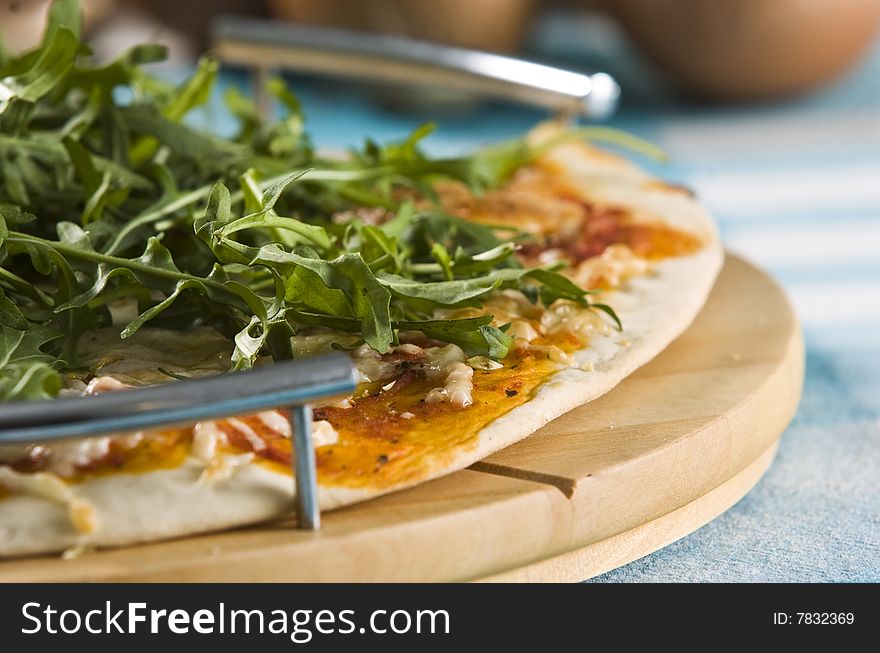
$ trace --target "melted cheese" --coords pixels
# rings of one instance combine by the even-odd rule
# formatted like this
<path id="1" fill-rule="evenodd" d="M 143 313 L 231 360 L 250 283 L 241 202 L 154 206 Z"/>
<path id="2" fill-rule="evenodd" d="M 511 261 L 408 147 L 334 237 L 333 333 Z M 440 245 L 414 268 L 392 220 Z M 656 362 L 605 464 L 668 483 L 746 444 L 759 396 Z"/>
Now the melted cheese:
<path id="1" fill-rule="evenodd" d="M 428 367 L 426 371 L 430 374 L 431 372 L 445 374 L 447 370 L 456 364 L 464 362 L 467 358 L 462 349 L 453 343 L 445 346 L 428 348 L 423 350 L 427 359 Z"/>
<path id="2" fill-rule="evenodd" d="M 97 395 L 106 392 L 116 391 L 130 388 L 131 386 L 118 380 L 113 377 L 105 375 L 93 378 L 86 386 L 82 394 L 87 395 Z"/>
<path id="3" fill-rule="evenodd" d="M 601 255 L 587 259 L 578 264 L 570 275 L 573 281 L 585 288 L 618 288 L 628 280 L 636 276 L 643 275 L 650 271 L 652 265 L 646 260 L 636 255 L 626 244 L 615 244 L 607 247 Z"/>
<path id="4" fill-rule="evenodd" d="M 474 356 L 466 360 L 467 364 L 474 369 L 488 371 L 500 369 L 504 367 L 502 363 L 483 356 Z"/>
<path id="5" fill-rule="evenodd" d="M 541 307 L 531 303 L 527 297 L 520 291 L 508 289 L 488 298 L 485 304 L 486 308 L 495 318 L 493 324 L 500 326 L 518 319 L 533 320 L 539 319 L 543 311 Z"/>
<path id="6" fill-rule="evenodd" d="M 446 377 L 445 385 L 441 388 L 430 389 L 425 399 L 427 403 L 447 402 L 463 408 L 470 406 L 473 402 L 473 380 L 474 369 L 463 363 L 457 362 L 452 364 Z"/>
<path id="7" fill-rule="evenodd" d="M 402 370 L 417 370 L 430 380 L 446 379 L 455 365 L 466 367 L 472 371 L 465 363 L 467 357 L 461 348 L 453 344 L 437 347 L 422 348 L 412 343 L 405 343 L 393 348 L 385 355 L 380 354 L 366 345 L 361 346 L 353 354 L 354 361 L 359 373 L 361 382 L 371 382 L 390 378 L 394 379 L 383 385 L 382 391 L 387 392 L 393 389 Z"/>
<path id="8" fill-rule="evenodd" d="M 514 350 L 522 354 L 528 354 L 540 359 L 544 359 L 562 365 L 570 366 L 573 365 L 573 360 L 567 352 L 557 345 L 546 345 L 529 343 L 528 341 L 515 339 L 512 346 Z"/>
<path id="9" fill-rule="evenodd" d="M 609 331 L 608 323 L 598 314 L 593 310 L 580 306 L 576 303 L 564 300 L 557 300 L 541 315 L 539 328 L 542 334 L 551 336 L 562 333 L 570 333 L 576 336 L 584 343 L 588 342 L 590 337 L 597 334 L 606 335 Z"/>
<path id="10" fill-rule="evenodd" d="M 200 461 L 205 463 L 209 463 L 215 458 L 218 446 L 226 445 L 228 441 L 225 432 L 218 426 L 216 421 L 209 420 L 197 423 L 193 430 L 193 439 L 192 443 L 191 454 Z"/>
<path id="11" fill-rule="evenodd" d="M 231 479 L 237 469 L 253 462 L 255 455 L 252 451 L 234 455 L 219 455 L 214 457 L 206 466 L 199 477 L 198 484 L 226 482 Z"/>
<path id="12" fill-rule="evenodd" d="M 510 326 L 506 333 L 510 336 L 516 339 L 521 339 L 527 342 L 537 339 L 540 335 L 538 331 L 529 321 L 522 319 L 515 319 L 510 324 Z"/>
<path id="13" fill-rule="evenodd" d="M 283 414 L 276 410 L 260 412 L 257 416 L 266 427 L 277 433 L 289 438 L 291 437 L 291 426 L 288 418 Z"/>
<path id="14" fill-rule="evenodd" d="M 103 436 L 78 440 L 60 440 L 55 442 L 48 448 L 50 452 L 49 461 L 49 468 L 54 472 L 64 476 L 73 475 L 78 467 L 84 467 L 96 460 L 103 458 L 110 453 L 111 436 Z"/>
<path id="15" fill-rule="evenodd" d="M 339 435 L 337 431 L 329 421 L 325 420 L 312 421 L 312 441 L 315 448 L 334 444 L 338 441 Z"/>
<path id="16" fill-rule="evenodd" d="M 381 354 L 365 344 L 353 351 L 353 360 L 357 370 L 360 382 L 369 382 L 389 377 L 397 368 L 397 363 L 384 360 Z"/>

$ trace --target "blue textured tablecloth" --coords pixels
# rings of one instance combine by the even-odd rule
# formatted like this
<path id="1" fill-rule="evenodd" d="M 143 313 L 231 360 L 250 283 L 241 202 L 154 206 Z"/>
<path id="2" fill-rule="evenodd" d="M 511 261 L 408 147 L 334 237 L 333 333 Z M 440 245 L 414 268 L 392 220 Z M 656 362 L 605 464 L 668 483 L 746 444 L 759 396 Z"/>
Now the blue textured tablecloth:
<path id="1" fill-rule="evenodd" d="M 612 124 L 653 140 L 672 154 L 672 163 L 656 172 L 693 187 L 719 220 L 727 246 L 769 270 L 785 286 L 803 322 L 807 351 L 806 380 L 801 408 L 784 437 L 775 463 L 753 491 L 726 513 L 694 533 L 660 551 L 599 577 L 598 581 L 880 581 L 880 215 L 880 43 L 847 78 L 816 95 L 785 103 L 744 107 L 693 106 L 675 101 L 628 50 L 599 26 L 551 19 L 538 31 L 535 49 L 541 56 L 574 65 L 602 65 L 623 80 L 626 103 Z M 483 143 L 520 134 L 544 116 L 511 106 L 495 105 L 450 116 L 406 116 L 386 112 L 349 87 L 303 84 L 299 89 L 316 142 L 328 148 L 356 144 L 367 134 L 379 140 L 401 137 L 427 117 L 440 119 L 442 127 L 427 143 L 436 151 L 462 151 Z M 229 124 L 209 111 L 208 121 L 221 131 Z"/>

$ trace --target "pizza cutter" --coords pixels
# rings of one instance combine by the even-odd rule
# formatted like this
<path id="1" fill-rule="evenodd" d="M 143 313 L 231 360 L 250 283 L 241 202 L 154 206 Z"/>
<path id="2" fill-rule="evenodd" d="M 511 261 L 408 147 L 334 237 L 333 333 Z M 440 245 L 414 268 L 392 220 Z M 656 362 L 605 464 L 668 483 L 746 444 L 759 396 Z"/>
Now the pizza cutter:
<path id="1" fill-rule="evenodd" d="M 224 62 L 249 66 L 255 73 L 255 91 L 260 109 L 267 116 L 269 107 L 264 84 L 272 68 L 284 68 L 304 72 L 351 78 L 359 81 L 394 82 L 409 86 L 417 79 L 419 85 L 455 90 L 550 109 L 566 119 L 581 117 L 604 121 L 615 112 L 620 96 L 620 87 L 611 76 L 603 72 L 583 74 L 505 55 L 444 45 L 402 37 L 290 24 L 273 21 L 220 15 L 210 26 L 216 53 Z"/>
<path id="2" fill-rule="evenodd" d="M 292 466 L 295 479 L 298 528 L 313 530 L 320 528 L 316 463 L 311 437 L 312 414 L 309 401 L 350 394 L 356 387 L 356 371 L 350 357 L 342 352 L 327 355 L 273 364 L 246 371 L 83 397 L 71 396 L 51 400 L 14 403 L 0 406 L 0 444 L 24 444 L 190 424 L 200 420 L 243 415 L 281 407 L 289 407 L 292 432 Z"/>

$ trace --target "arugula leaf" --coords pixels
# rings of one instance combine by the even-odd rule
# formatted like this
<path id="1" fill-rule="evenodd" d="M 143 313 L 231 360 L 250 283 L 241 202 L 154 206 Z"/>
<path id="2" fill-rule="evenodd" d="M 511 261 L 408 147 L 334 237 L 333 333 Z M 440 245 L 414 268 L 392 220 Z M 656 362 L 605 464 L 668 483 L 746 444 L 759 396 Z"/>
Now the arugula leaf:
<path id="1" fill-rule="evenodd" d="M 385 353 L 394 339 L 390 323 L 390 309 L 391 293 L 377 281 L 358 253 L 347 253 L 327 262 L 317 258 L 302 257 L 298 262 L 300 266 L 309 270 L 319 277 L 327 289 L 337 289 L 342 291 L 349 306 L 351 315 L 361 320 L 361 329 L 365 342 L 381 353 Z M 258 258 L 255 262 L 266 261 Z"/>
<path id="2" fill-rule="evenodd" d="M 61 365 L 55 357 L 43 351 L 43 347 L 62 337 L 62 332 L 41 325 L 29 323 L 13 301 L 0 289 L 0 396 L 5 400 L 12 400 L 22 398 L 47 398 L 56 395 L 61 386 L 61 378 L 58 369 Z"/>
<path id="3" fill-rule="evenodd" d="M 480 355 L 500 359 L 507 355 L 512 339 L 501 329 L 491 326 L 492 315 L 478 317 L 443 320 L 400 320 L 392 322 L 392 327 L 397 331 L 421 331 L 429 338 L 458 345 L 469 355 Z M 307 325 L 326 327 L 341 331 L 356 333 L 360 330 L 359 322 L 355 319 L 291 309 L 287 312 L 296 322 Z"/>
<path id="4" fill-rule="evenodd" d="M 502 330 L 490 325 L 492 315 L 482 317 L 456 320 L 400 321 L 397 326 L 401 329 L 411 329 L 420 331 L 430 338 L 455 344 L 462 348 L 468 356 L 481 355 L 497 359 L 505 358 L 512 342 L 512 337 L 506 335 Z"/>
<path id="5" fill-rule="evenodd" d="M 52 37 L 32 67 L 28 70 L 17 75 L 4 78 L 0 82 L 0 117 L 8 110 L 15 101 L 34 103 L 51 91 L 71 68 L 79 46 L 78 38 L 74 32 L 65 27 L 59 27 L 52 33 Z"/>
<path id="6" fill-rule="evenodd" d="M 267 89 L 284 110 L 278 121 L 262 121 L 252 101 L 233 89 L 224 98 L 240 126 L 233 140 L 194 130 L 185 117 L 210 98 L 219 68 L 216 59 L 204 57 L 192 77 L 177 87 L 147 74 L 142 66 L 165 58 L 163 46 L 138 44 L 105 65 L 88 60 L 89 50 L 80 40 L 81 16 L 76 0 L 56 0 L 50 9 L 46 32 L 38 48 L 16 57 L 0 52 L 0 401 L 46 397 L 59 391 L 62 373 L 78 365 L 77 344 L 84 331 L 111 324 L 110 305 L 119 301 L 137 304 L 138 317 L 120 326 L 123 339 L 150 322 L 181 331 L 196 325 L 211 325 L 229 338 L 233 369 L 246 369 L 268 354 L 278 361 L 292 356 L 293 329 L 331 328 L 345 333 L 339 348 L 362 342 L 383 353 L 399 341 L 401 331 L 419 331 L 428 339 L 457 344 L 469 354 L 501 359 L 508 353 L 512 338 L 492 325 L 493 316 L 437 320 L 438 309 L 477 307 L 494 291 L 512 288 L 545 305 L 564 299 L 603 312 L 620 327 L 616 314 L 553 268 L 525 269 L 514 254 L 523 235 L 504 227 L 470 222 L 440 211 L 434 187 L 443 178 L 463 182 L 476 192 L 499 185 L 545 150 L 572 139 L 607 140 L 651 154 L 658 153 L 639 140 L 605 128 L 575 129 L 536 146 L 517 139 L 463 158 L 432 158 L 421 147 L 435 125 L 425 124 L 397 143 L 368 142 L 344 161 L 320 157 L 311 146 L 300 101 L 280 79 L 270 80 Z"/>
<path id="7" fill-rule="evenodd" d="M 413 279 L 393 274 L 379 273 L 379 281 L 396 295 L 402 297 L 429 301 L 438 306 L 446 305 L 451 306 L 460 305 L 464 302 L 484 296 L 501 286 L 504 281 L 505 271 L 499 271 L 482 277 L 444 281 L 428 282 L 418 279 Z M 511 270 L 515 275 L 516 271 Z"/>
<path id="8" fill-rule="evenodd" d="M 311 225 L 292 217 L 280 217 L 274 210 L 275 204 L 286 187 L 308 172 L 302 171 L 291 175 L 266 190 L 259 201 L 259 207 L 252 213 L 236 220 L 226 223 L 220 230 L 220 236 L 227 237 L 237 232 L 249 229 L 270 229 L 275 237 L 284 245 L 291 247 L 298 245 L 307 245 L 315 247 L 324 252 L 330 251 L 333 246 L 333 241 L 325 229 L 317 225 Z M 257 203 L 254 194 L 256 186 L 252 176 L 245 172 L 242 180 L 247 204 L 249 197 L 252 204 Z"/>
<path id="9" fill-rule="evenodd" d="M 190 110 L 207 102 L 219 69 L 219 62 L 210 56 L 200 60 L 196 73 L 171 94 L 161 110 L 161 115 L 168 121 L 157 124 L 150 120 L 151 116 L 140 116 L 139 122 L 141 127 L 158 133 L 142 139 L 133 145 L 129 154 L 131 161 L 136 165 L 143 163 L 155 155 L 161 140 L 168 146 L 173 143 L 176 148 L 188 150 L 194 147 L 202 148 L 196 152 L 205 157 L 208 145 L 200 138 L 192 138 L 192 133 L 187 130 L 175 130 L 172 125 L 181 121 Z M 215 147 L 219 147 L 219 140 Z"/>
<path id="10" fill-rule="evenodd" d="M 57 0 L 51 4 L 47 17 L 47 23 L 43 40 L 43 48 L 49 47 L 49 41 L 57 30 L 62 27 L 67 28 L 79 39 L 82 29 L 82 12 L 78 0 Z"/>

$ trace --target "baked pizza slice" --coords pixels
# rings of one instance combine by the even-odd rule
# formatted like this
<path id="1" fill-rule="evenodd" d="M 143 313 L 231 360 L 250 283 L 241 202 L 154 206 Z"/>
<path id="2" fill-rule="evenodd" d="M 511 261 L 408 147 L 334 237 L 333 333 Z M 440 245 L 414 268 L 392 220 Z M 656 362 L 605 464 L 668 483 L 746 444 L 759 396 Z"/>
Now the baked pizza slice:
<path id="1" fill-rule="evenodd" d="M 315 407 L 313 429 L 318 468 L 320 505 L 325 510 L 375 497 L 457 471 L 526 436 L 561 414 L 601 395 L 662 350 L 689 325 L 707 297 L 723 257 L 711 218 L 684 188 L 657 181 L 623 159 L 582 143 L 567 143 L 554 148 L 519 169 L 505 185 L 477 196 L 460 181 L 437 182 L 437 201 L 451 215 L 522 239 L 514 248 L 522 270 L 544 270 L 554 265 L 578 287 L 591 291 L 588 302 L 552 296 L 543 302 L 539 287 L 495 288 L 480 295 L 480 304 L 435 309 L 433 320 L 483 319 L 510 340 L 504 357 L 475 354 L 431 331 L 399 329 L 397 342 L 381 353 L 362 341 L 360 334 L 300 322 L 292 339 L 294 355 L 311 355 L 342 346 L 348 348 L 362 380 L 353 396 Z M 181 429 L 123 434 L 0 450 L 0 551 L 7 555 L 60 550 L 85 545 L 121 545 L 258 522 L 289 512 L 292 498 L 290 428 L 283 410 L 203 422 Z M 207 326 L 181 333 L 147 326 L 123 342 L 116 326 L 89 331 L 79 345 L 88 372 L 84 378 L 70 377 L 69 386 L 86 394 L 114 391 L 141 384 L 176 381 L 168 374 L 192 376 L 219 373 L 230 368 L 228 339 Z M 560 128 L 548 124 L 529 137 L 540 144 Z M 395 216 L 385 210 L 376 225 L 388 224 Z M 353 215 L 334 216 L 337 222 L 360 219 Z"/>
<path id="2" fill-rule="evenodd" d="M 668 345 L 696 317 L 723 261 L 717 231 L 710 217 L 686 189 L 656 180 L 626 160 L 588 144 L 592 139 L 639 143 L 606 129 L 542 125 L 526 137 L 457 158 L 431 158 L 418 145 L 430 128 L 384 147 L 371 142 L 344 160 L 323 157 L 311 147 L 297 102 L 279 81 L 271 89 L 289 111 L 279 123 L 263 123 L 249 100 L 233 93 L 228 102 L 242 129 L 231 140 L 204 134 L 182 123 L 181 117 L 207 98 L 217 63 L 206 58 L 193 78 L 176 89 L 147 76 L 138 65 L 161 56 L 161 48 L 143 45 L 105 67 L 83 62 L 77 36 L 59 17 L 38 51 L 0 65 L 0 401 L 46 399 L 60 394 L 94 394 L 238 370 L 341 348 L 351 356 L 361 379 L 354 394 L 313 408 L 320 505 L 326 511 L 447 475 L 531 434 L 553 418 L 606 392 Z M 292 504 L 290 429 L 284 411 L 267 411 L 178 428 L 0 447 L 0 555 L 17 555 L 136 543 L 259 522 L 287 513 Z M 120 102 L 119 85 L 128 89 L 133 100 Z"/>

